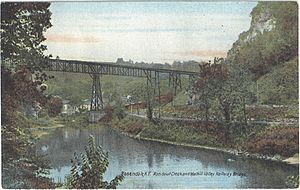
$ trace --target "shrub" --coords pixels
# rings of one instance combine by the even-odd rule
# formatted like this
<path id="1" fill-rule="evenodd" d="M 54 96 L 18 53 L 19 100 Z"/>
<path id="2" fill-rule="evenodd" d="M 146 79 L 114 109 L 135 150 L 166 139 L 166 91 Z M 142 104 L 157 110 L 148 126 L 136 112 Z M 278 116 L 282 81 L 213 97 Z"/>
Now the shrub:
<path id="1" fill-rule="evenodd" d="M 105 115 L 102 119 L 102 121 L 106 122 L 110 122 L 112 120 L 113 116 L 113 111 L 114 111 L 112 107 L 110 106 L 106 106 L 104 109 Z"/>
<path id="2" fill-rule="evenodd" d="M 75 161 L 72 160 L 72 164 L 71 173 L 69 177 L 67 178 L 67 182 L 66 187 L 74 189 L 97 189 L 101 188 L 101 189 L 105 188 L 112 189 L 117 187 L 124 178 L 123 175 L 117 175 L 111 182 L 104 181 L 103 177 L 109 163 L 108 160 L 108 153 L 105 153 L 100 146 L 96 146 L 94 137 L 90 135 L 89 140 L 89 144 L 85 148 L 86 155 L 81 154 L 81 160 L 77 157 L 75 152 L 74 158 L 75 156 Z"/>
<path id="3" fill-rule="evenodd" d="M 248 107 L 247 110 L 247 114 L 248 114 L 250 118 L 259 119 L 275 120 L 279 118 L 281 119 L 286 117 L 288 114 L 289 108 L 285 107 Z"/>
<path id="4" fill-rule="evenodd" d="M 62 99 L 57 97 L 51 97 L 47 100 L 46 107 L 46 108 L 48 112 L 49 116 L 57 116 L 60 112 L 61 114 L 61 111 L 63 107 Z"/>
<path id="5" fill-rule="evenodd" d="M 298 188 L 299 186 L 299 175 L 295 176 L 288 176 L 287 179 L 286 183 L 289 188 Z"/>
<path id="6" fill-rule="evenodd" d="M 127 131 L 128 133 L 136 135 L 137 134 L 140 132 L 141 132 L 142 128 L 143 128 L 141 123 L 139 122 L 134 122 L 131 126 L 126 129 L 126 133 Z"/>
<path id="7" fill-rule="evenodd" d="M 260 153 L 273 156 L 276 154 L 278 154 L 286 157 L 291 156 L 298 152 L 299 139 L 298 128 L 292 127 L 284 127 L 280 128 L 268 128 L 258 134 L 254 134 L 248 138 L 247 142 L 245 143 L 245 147 L 248 151 L 256 153 Z"/>

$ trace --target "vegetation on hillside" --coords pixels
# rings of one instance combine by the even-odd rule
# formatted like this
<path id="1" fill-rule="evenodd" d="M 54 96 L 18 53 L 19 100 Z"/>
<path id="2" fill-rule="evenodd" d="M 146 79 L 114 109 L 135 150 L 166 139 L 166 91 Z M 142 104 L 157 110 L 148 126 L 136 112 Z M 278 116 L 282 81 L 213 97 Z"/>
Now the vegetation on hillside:
<path id="1" fill-rule="evenodd" d="M 242 33 L 239 39 L 228 53 L 228 57 L 224 59 L 215 58 L 213 63 L 209 62 L 205 64 L 200 65 L 200 73 L 199 78 L 195 84 L 192 93 L 196 99 L 195 103 L 200 108 L 199 116 L 204 119 L 208 123 L 213 121 L 216 123 L 222 123 L 222 129 L 228 141 L 235 141 L 235 137 L 230 135 L 232 130 L 235 129 L 236 123 L 239 123 L 240 136 L 245 136 L 249 135 L 246 129 L 250 125 L 246 123 L 253 118 L 263 120 L 277 120 L 285 118 L 298 118 L 297 114 L 291 113 L 293 109 L 298 103 L 298 42 L 298 19 L 297 4 L 294 2 L 282 3 L 284 2 L 259 2 L 252 12 L 252 21 L 249 31 Z M 298 151 L 297 147 L 298 143 L 296 139 L 298 128 L 290 128 L 286 127 L 283 129 L 273 129 L 268 132 L 263 132 L 252 138 L 255 139 L 255 143 L 251 141 L 252 146 L 249 145 L 245 146 L 247 150 L 264 154 L 274 154 L 275 152 L 283 156 L 290 155 Z M 263 107 L 259 104 L 276 104 L 278 108 Z M 297 145 L 288 142 L 293 140 Z M 274 138 L 272 134 L 278 137 L 279 139 Z M 288 12 L 282 9 L 290 10 Z"/>
<path id="2" fill-rule="evenodd" d="M 257 91 L 258 99 L 259 103 L 264 104 L 270 104 L 281 105 L 279 104 L 288 105 L 298 105 L 298 57 L 297 57 L 289 61 L 277 65 L 272 68 L 270 72 L 262 76 L 257 82 Z"/>
<path id="3" fill-rule="evenodd" d="M 228 60 L 233 63 L 243 65 L 250 69 L 254 76 L 253 80 L 257 82 L 257 89 L 254 88 L 253 91 L 257 90 L 259 94 L 257 102 L 263 104 L 298 104 L 298 20 L 298 7 L 297 2 L 258 2 L 258 4 L 251 13 L 252 19 L 250 29 L 240 35 L 238 40 L 233 44 L 233 48 L 228 53 Z"/>
<path id="4" fill-rule="evenodd" d="M 92 80 L 89 75 L 85 74 L 59 73 L 49 72 L 47 74 L 53 75 L 54 79 L 47 81 L 48 88 L 46 92 L 47 94 L 60 97 L 63 99 L 70 100 L 70 103 L 78 106 L 83 104 L 85 99 L 86 100 L 90 101 L 91 95 L 91 90 Z M 104 101 L 104 103 L 112 105 L 117 104 L 122 102 L 121 98 L 130 95 L 133 102 L 147 102 L 148 100 L 146 81 L 146 78 L 135 78 L 123 76 L 101 76 L 101 85 Z M 169 96 L 174 93 L 169 85 L 168 76 L 164 75 L 165 76 L 160 76 L 160 87 L 162 96 Z M 149 86 L 148 90 L 151 98 L 151 102 L 157 106 L 158 101 L 154 96 L 158 96 L 158 91 L 156 88 L 156 94 L 154 95 L 154 86 Z M 188 79 L 183 76 L 182 79 L 182 83 L 183 89 L 178 89 L 177 93 L 184 92 L 186 87 L 188 86 Z M 185 95 L 185 101 L 187 101 L 187 95 Z M 161 104 L 164 104 L 163 100 Z"/>
<path id="5" fill-rule="evenodd" d="M 198 80 L 195 84 L 193 88 L 193 93 L 197 97 L 196 102 L 201 110 L 205 110 L 202 116 L 207 121 L 211 118 L 215 117 L 220 120 L 224 119 L 225 122 L 228 123 L 232 121 L 240 121 L 247 122 L 246 109 L 246 104 L 250 105 L 253 101 L 254 94 L 250 90 L 251 82 L 251 76 L 246 68 L 236 64 L 228 64 L 222 59 L 215 59 L 213 64 L 209 63 L 200 66 L 200 75 Z"/>

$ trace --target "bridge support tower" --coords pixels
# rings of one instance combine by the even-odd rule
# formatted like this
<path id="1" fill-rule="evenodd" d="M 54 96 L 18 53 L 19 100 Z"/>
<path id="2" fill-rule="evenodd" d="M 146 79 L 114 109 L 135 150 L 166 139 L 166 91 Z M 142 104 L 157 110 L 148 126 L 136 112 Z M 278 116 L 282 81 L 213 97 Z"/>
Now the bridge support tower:
<path id="1" fill-rule="evenodd" d="M 172 93 L 173 97 L 172 104 L 174 107 L 174 99 L 177 94 L 178 88 L 182 89 L 181 76 L 180 74 L 176 73 L 172 73 L 174 72 L 170 73 L 169 74 L 169 87 L 173 86 L 172 87 Z"/>
<path id="2" fill-rule="evenodd" d="M 146 78 L 146 85 L 147 91 L 146 89 L 147 95 L 147 100 L 148 106 L 147 104 L 148 114 L 153 114 L 154 112 L 153 107 L 154 109 L 155 99 L 156 95 L 158 95 L 158 115 L 155 116 L 158 117 L 160 120 L 161 114 L 161 108 L 160 110 L 161 102 L 160 98 L 161 93 L 160 84 L 160 79 L 159 72 L 155 71 L 154 72 L 148 71 L 144 71 Z M 151 92 L 150 88 L 151 90 L 152 88 L 153 92 Z"/>
<path id="3" fill-rule="evenodd" d="M 103 105 L 102 92 L 101 88 L 100 75 L 98 74 L 90 74 L 91 77 L 93 81 L 92 82 L 92 92 L 91 97 L 90 108 L 89 121 L 93 123 L 98 122 L 104 116 L 103 109 Z"/>

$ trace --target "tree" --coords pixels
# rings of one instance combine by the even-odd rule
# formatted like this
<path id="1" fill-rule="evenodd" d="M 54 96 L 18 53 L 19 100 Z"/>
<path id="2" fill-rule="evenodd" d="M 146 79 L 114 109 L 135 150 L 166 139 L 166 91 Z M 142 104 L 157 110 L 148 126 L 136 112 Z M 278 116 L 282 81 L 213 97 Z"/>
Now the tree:
<path id="1" fill-rule="evenodd" d="M 194 87 L 194 92 L 198 97 L 198 102 L 205 110 L 205 117 L 207 122 L 210 115 L 218 115 L 218 113 L 221 113 L 227 124 L 233 119 L 241 118 L 236 115 L 233 116 L 234 110 L 239 110 L 234 113 L 240 113 L 240 110 L 243 110 L 242 113 L 244 114 L 242 118 L 246 121 L 246 102 L 250 100 L 253 96 L 249 89 L 251 85 L 251 74 L 248 73 L 251 72 L 242 66 L 244 65 L 239 65 L 230 63 L 226 63 L 225 60 L 221 59 L 215 58 L 214 63 L 209 63 L 200 65 L 200 76 Z"/>
<path id="2" fill-rule="evenodd" d="M 270 73 L 268 73 L 260 78 L 257 82 L 256 80 L 259 92 L 258 95 L 259 99 L 259 103 L 266 104 L 290 104 L 288 105 L 294 104 L 298 104 L 298 59 L 296 58 L 292 60 L 276 66 L 272 69 Z"/>
<path id="3" fill-rule="evenodd" d="M 24 66 L 31 71 L 30 72 L 35 74 L 36 79 L 46 79 L 46 74 L 41 72 L 46 66 L 42 60 L 47 57 L 42 54 L 46 50 L 46 46 L 41 43 L 46 39 L 43 33 L 52 26 L 50 19 L 51 13 L 49 9 L 50 3 L 14 2 L 7 2 L 1 4 L 1 59 L 5 64 L 17 69 L 21 66 Z"/>
<path id="4" fill-rule="evenodd" d="M 47 100 L 46 107 L 46 108 L 48 112 L 49 116 L 57 116 L 60 112 L 61 114 L 61 112 L 63 105 L 62 99 L 57 97 L 51 97 Z"/>
<path id="5" fill-rule="evenodd" d="M 31 81 L 31 74 L 28 69 L 24 68 L 20 69 L 16 72 L 11 72 L 8 68 L 1 67 L 1 90 L 2 88 L 1 94 L 2 98 L 1 104 L 2 108 L 1 117 L 2 121 L 2 125 L 10 125 L 15 119 L 16 110 L 23 106 L 28 105 L 34 105 L 35 102 L 39 102 L 45 106 L 46 98 L 37 88 L 36 81 Z"/>
<path id="6" fill-rule="evenodd" d="M 254 95 L 254 94 L 251 90 L 251 88 L 254 84 L 253 79 L 253 75 L 249 69 L 243 65 L 235 64 L 231 63 L 227 63 L 226 65 L 228 70 L 228 77 L 226 81 L 225 79 L 225 84 L 223 84 L 222 95 L 223 97 L 229 99 L 231 112 L 227 111 L 233 116 L 229 118 L 231 119 L 239 121 L 244 121 L 242 122 L 247 123 L 247 119 L 246 106 L 247 103 L 251 103 L 255 100 Z M 225 120 L 228 121 L 230 120 Z"/>
<path id="7" fill-rule="evenodd" d="M 209 118 L 209 110 L 211 106 L 211 103 L 213 99 L 213 94 L 214 92 L 211 86 L 210 80 L 212 76 L 211 75 L 212 65 L 211 67 L 210 63 L 205 63 L 198 66 L 200 66 L 200 73 L 198 81 L 195 84 L 193 88 L 193 92 L 192 93 L 197 95 L 196 103 L 199 104 L 200 111 L 204 109 L 205 120 L 207 125 Z"/>
<path id="8" fill-rule="evenodd" d="M 133 96 L 136 101 L 146 102 L 147 106 L 146 116 L 150 121 L 153 120 L 153 108 L 158 105 L 155 105 L 155 103 L 154 90 L 155 86 L 149 82 L 147 82 L 146 86 L 142 84 L 142 85 L 140 84 L 131 90 L 130 92 Z"/>
<path id="9" fill-rule="evenodd" d="M 3 63 L 1 67 L 4 71 L 7 78 L 11 78 L 10 81 L 6 79 L 2 80 L 1 85 L 2 89 L 1 94 L 4 98 L 0 105 L 4 106 L 3 112 L 11 113 L 15 111 L 16 107 L 21 106 L 27 103 L 32 103 L 35 101 L 41 101 L 41 93 L 36 90 L 37 86 L 42 84 L 43 80 L 47 80 L 47 75 L 41 71 L 46 67 L 43 60 L 48 57 L 43 55 L 43 51 L 46 50 L 46 46 L 41 44 L 46 39 L 43 34 L 51 26 L 50 19 L 51 13 L 49 9 L 50 3 L 12 2 L 1 3 L 1 62 Z M 12 99 L 15 105 L 13 107 L 7 106 L 12 104 L 9 99 Z M 35 77 L 35 80 L 32 80 L 32 73 Z M 11 108 L 14 110 L 7 110 Z"/>
<path id="10" fill-rule="evenodd" d="M 81 160 L 77 157 L 76 152 L 74 155 L 75 161 L 72 160 L 72 164 L 71 173 L 68 179 L 67 184 L 68 188 L 79 189 L 97 189 L 102 188 L 115 189 L 120 183 L 124 179 L 124 175 L 117 175 L 111 182 L 104 181 L 104 174 L 109 164 L 108 159 L 108 153 L 105 153 L 100 146 L 96 146 L 94 137 L 91 135 L 89 138 L 88 146 L 85 147 L 85 155 L 81 153 Z"/>
<path id="11" fill-rule="evenodd" d="M 16 111 L 28 103 L 32 106 L 36 102 L 44 103 L 45 97 L 37 88 L 42 82 L 48 78 L 46 74 L 41 71 L 45 66 L 42 59 L 48 58 L 42 54 L 47 47 L 41 44 L 45 39 L 43 33 L 51 26 L 50 19 L 51 14 L 49 10 L 50 3 L 33 3 L 7 2 L 1 4 L 1 93 L 1 104 L 2 108 L 1 117 L 2 121 L 1 126 L 2 128 L 1 133 L 2 137 L 1 141 L 2 145 L 2 183 L 4 188 L 54 188 L 54 184 L 48 178 L 39 176 L 39 174 L 46 172 L 47 166 L 41 157 L 31 154 L 29 150 L 33 145 L 31 134 L 26 131 L 26 128 L 30 127 L 27 119 L 22 117 L 22 115 Z M 35 81 L 31 78 L 34 73 Z"/>
<path id="12" fill-rule="evenodd" d="M 226 81 L 227 80 L 228 72 L 224 64 L 223 63 L 221 64 L 217 62 L 221 61 L 223 62 L 224 61 L 219 59 L 215 59 L 213 64 L 211 64 L 211 62 L 200 65 L 200 73 L 198 81 L 195 83 L 194 87 L 194 91 L 198 96 L 198 102 L 200 105 L 200 109 L 204 107 L 205 113 L 205 118 L 207 122 L 209 118 L 209 109 L 210 109 L 213 102 L 217 100 L 224 108 L 225 114 L 224 112 L 225 119 L 228 119 L 228 107 L 227 103 L 229 102 L 225 99 L 224 100 L 222 95 L 224 81 Z"/>

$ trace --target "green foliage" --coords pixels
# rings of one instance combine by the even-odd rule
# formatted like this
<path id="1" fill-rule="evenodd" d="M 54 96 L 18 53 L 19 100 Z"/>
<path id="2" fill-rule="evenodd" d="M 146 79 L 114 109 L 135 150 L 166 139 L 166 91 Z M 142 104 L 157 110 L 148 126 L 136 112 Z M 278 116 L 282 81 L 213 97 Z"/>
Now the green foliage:
<path id="1" fill-rule="evenodd" d="M 267 67 L 283 62 L 289 60 L 297 55 L 298 51 L 298 6 L 296 2 L 259 2 L 257 6 L 253 10 L 251 14 L 252 18 L 251 26 L 249 31 L 240 36 L 240 39 L 243 40 L 242 37 L 248 35 L 252 32 L 252 28 L 259 22 L 265 22 L 262 17 L 265 17 L 276 22 L 271 23 L 276 26 L 270 31 L 264 31 L 263 34 L 258 34 L 254 39 L 243 44 L 242 46 L 236 54 L 230 54 L 230 58 L 235 57 L 235 63 L 244 64 L 248 64 L 252 68 L 254 72 L 259 70 L 255 70 L 254 66 L 258 66 Z M 266 68 L 266 72 L 270 71 Z"/>
<path id="2" fill-rule="evenodd" d="M 85 147 L 85 154 L 81 154 L 81 159 L 77 158 L 76 152 L 74 155 L 75 161 L 72 160 L 72 164 L 71 173 L 68 179 L 67 184 L 68 188 L 77 189 L 97 189 L 101 188 L 101 189 L 105 188 L 112 189 L 117 187 L 124 178 L 122 175 L 117 175 L 111 182 L 104 181 L 103 177 L 109 163 L 108 160 L 108 153 L 105 153 L 100 146 L 96 146 L 94 137 L 90 135 L 88 146 Z"/>
<path id="3" fill-rule="evenodd" d="M 55 78 L 51 80 L 47 81 L 49 88 L 46 93 L 48 94 L 57 95 L 63 98 L 71 101 L 70 103 L 74 105 L 81 105 L 85 99 L 90 99 L 91 93 L 91 88 L 92 80 L 89 75 L 83 74 L 63 73 L 59 73 L 47 72 L 55 77 Z M 101 80 L 101 86 L 103 94 L 104 101 L 109 103 L 112 105 L 119 101 L 122 96 L 126 96 L 132 93 L 133 89 L 138 89 L 138 87 L 143 86 L 146 82 L 142 79 L 138 79 L 132 80 L 132 77 L 112 76 L 102 76 L 100 80 Z M 142 96 L 144 93 L 138 94 Z"/>
<path id="4" fill-rule="evenodd" d="M 165 140 L 178 143 L 183 143 L 216 147 L 231 148 L 242 151 L 247 151 L 271 156 L 278 155 L 286 157 L 298 153 L 298 128 L 294 127 L 268 127 L 264 125 L 252 125 L 237 123 L 229 123 L 197 121 L 178 121 L 162 120 L 158 122 L 152 122 L 143 118 L 132 116 L 127 116 L 120 121 L 114 120 L 111 122 L 111 126 L 129 134 L 141 137 L 161 140 Z"/>
<path id="5" fill-rule="evenodd" d="M 135 78 L 123 76 L 102 76 L 100 80 L 103 94 L 103 99 L 105 104 L 109 104 L 114 107 L 116 105 L 120 105 L 124 107 L 124 103 L 120 98 L 131 94 L 133 100 L 137 102 L 147 102 L 147 95 L 146 78 Z M 89 75 L 84 74 L 64 73 L 60 73 L 48 72 L 47 74 L 55 76 L 53 77 L 55 78 L 47 81 L 48 88 L 46 92 L 49 95 L 57 95 L 64 99 L 70 100 L 71 105 L 81 105 L 83 102 L 83 100 L 90 99 L 91 93 L 91 79 Z M 160 78 L 161 94 L 163 96 L 168 96 L 168 102 L 172 97 L 172 91 L 168 84 L 168 79 L 166 75 L 162 75 Z M 149 89 L 149 93 L 151 97 L 151 103 L 154 107 L 158 105 L 158 101 L 157 97 L 155 98 L 153 93 L 154 91 L 153 86 L 150 85 Z M 186 77 L 182 77 L 182 86 L 187 86 L 188 79 Z M 178 89 L 179 96 L 184 89 Z M 183 96 L 179 103 L 184 102 L 183 100 L 185 97 Z M 165 99 L 161 100 L 162 105 L 165 103 Z M 156 88 L 156 97 L 158 96 L 158 92 Z"/>
<path id="6" fill-rule="evenodd" d="M 126 115 L 124 106 L 120 98 L 121 97 L 114 97 L 116 98 L 115 101 L 115 105 L 113 106 L 114 110 L 113 108 L 113 114 L 120 120 L 124 118 L 125 116 Z"/>
<path id="7" fill-rule="evenodd" d="M 199 117 L 199 115 L 203 115 L 202 113 L 198 113 L 202 111 L 202 109 L 201 111 L 197 105 L 197 107 L 195 106 L 186 105 L 176 106 L 166 105 L 168 106 L 164 106 L 161 111 L 162 116 L 167 117 L 182 117 L 186 118 L 189 117 L 196 118 L 194 117 Z"/>
<path id="8" fill-rule="evenodd" d="M 226 122 L 229 122 L 233 120 L 246 121 L 246 112 L 245 107 L 246 103 L 250 103 L 253 98 L 253 94 L 250 90 L 251 82 L 251 75 L 247 69 L 241 65 L 233 64 L 227 64 L 222 60 L 215 59 L 213 64 L 208 63 L 200 66 L 201 70 L 199 79 L 194 86 L 194 94 L 198 97 L 197 102 L 202 110 L 204 110 L 204 116 L 206 121 L 214 116 L 222 115 Z"/>
<path id="9" fill-rule="evenodd" d="M 51 26 L 50 19 L 51 13 L 49 9 L 50 3 L 42 2 L 38 3 L 30 2 L 5 2 L 1 4 L 1 101 L 1 115 L 2 171 L 2 184 L 4 188 L 54 188 L 54 184 L 48 178 L 40 176 L 47 171 L 48 165 L 42 157 L 32 154 L 33 150 L 33 141 L 31 133 L 26 130 L 31 124 L 24 122 L 17 111 L 26 106 L 33 107 L 37 101 L 43 105 L 46 100 L 44 95 L 36 88 L 45 80 L 49 77 L 41 70 L 47 66 L 40 63 L 46 58 L 43 54 L 47 47 L 41 43 L 45 40 L 43 33 Z M 35 80 L 31 80 L 34 75 Z"/>
<path id="10" fill-rule="evenodd" d="M 57 118 L 59 122 L 60 123 L 67 127 L 78 128 L 85 126 L 87 126 L 91 123 L 88 122 L 88 114 L 84 113 L 81 114 L 71 115 L 58 116 Z"/>
<path id="11" fill-rule="evenodd" d="M 48 88 L 46 92 L 47 94 L 51 95 L 55 95 L 59 96 L 63 99 L 70 100 L 70 104 L 75 105 L 81 105 L 85 99 L 90 99 L 91 94 L 90 91 L 92 80 L 89 75 L 79 74 L 62 73 L 58 73 L 48 72 L 49 75 L 53 75 L 55 77 L 47 82 Z"/>
<path id="12" fill-rule="evenodd" d="M 35 73 L 36 79 L 41 80 L 46 79 L 46 75 L 42 71 L 42 69 L 47 66 L 42 64 L 42 60 L 46 57 L 42 54 L 46 49 L 46 45 L 40 44 L 46 39 L 43 34 L 46 30 L 52 26 L 50 20 L 51 13 L 49 9 L 50 3 L 42 2 L 35 3 L 31 2 L 6 2 L 1 4 L 1 59 L 3 62 L 11 67 L 25 66 L 28 69 L 33 73 Z"/>
<path id="13" fill-rule="evenodd" d="M 132 135 L 139 135 L 142 137 L 158 139 L 166 140 L 174 142 L 195 144 L 199 145 L 220 146 L 224 145 L 225 138 L 224 133 L 224 128 L 220 125 L 211 122 L 207 124 L 203 122 L 190 122 L 170 121 L 166 121 L 154 122 L 137 117 L 133 116 L 126 116 L 123 120 L 119 121 L 115 121 L 111 123 L 112 126 Z"/>
<path id="14" fill-rule="evenodd" d="M 276 25 L 278 32 L 279 30 L 280 35 L 285 43 L 284 45 L 287 50 L 288 51 L 284 53 L 290 58 L 295 56 L 298 55 L 298 6 L 297 2 L 274 2 L 269 4 L 271 14 L 274 15 L 275 19 L 277 23 Z"/>
<path id="15" fill-rule="evenodd" d="M 249 30 L 240 34 L 238 41 L 234 43 L 233 48 L 228 53 L 228 60 L 235 64 L 243 65 L 249 69 L 254 75 L 254 80 L 257 80 L 258 88 L 258 103 L 265 104 L 298 104 L 298 19 L 298 7 L 297 2 L 258 2 L 258 3 L 251 13 L 252 18 L 251 25 Z M 257 31 L 261 26 L 265 26 L 264 31 Z M 255 87 L 251 91 L 256 92 Z"/>
<path id="16" fill-rule="evenodd" d="M 2 187 L 7 188 L 53 188 L 55 187 L 49 178 L 43 177 L 42 178 L 41 174 L 45 174 L 49 172 L 49 167 L 47 162 L 44 157 L 39 155 L 35 155 L 34 146 L 34 140 L 31 135 L 26 129 L 30 127 L 33 124 L 31 122 L 19 113 L 17 113 L 13 123 L 10 123 L 10 125 L 6 125 L 2 123 L 1 129 L 2 161 Z"/>
<path id="17" fill-rule="evenodd" d="M 188 96 L 185 91 L 182 91 L 177 94 L 176 95 L 173 100 L 173 96 L 171 92 L 168 93 L 164 95 L 165 99 L 164 99 L 167 104 L 168 102 L 167 106 L 173 106 L 171 107 L 175 106 L 186 105 L 188 98 Z"/>
<path id="18" fill-rule="evenodd" d="M 276 66 L 267 74 L 261 77 L 257 82 L 258 88 L 259 102 L 263 104 L 276 104 L 276 105 L 280 104 L 297 105 L 298 103 L 298 59 L 296 58 L 292 60 Z"/>
<path id="19" fill-rule="evenodd" d="M 30 154 L 29 150 L 33 145 L 31 133 L 25 130 L 33 124 L 29 123 L 16 111 L 27 105 L 33 105 L 36 100 L 43 104 L 46 100 L 44 96 L 36 89 L 36 84 L 28 78 L 28 69 L 22 69 L 15 73 L 11 73 L 8 69 L 2 67 L 1 72 L 1 85 L 2 89 L 1 94 L 1 110 L 1 122 L 2 131 L 1 129 L 2 158 L 3 162 L 2 173 L 2 183 L 5 188 L 50 188 L 54 187 L 51 181 L 45 177 L 39 175 L 40 171 L 45 169 L 48 167 L 43 158 Z"/>
<path id="20" fill-rule="evenodd" d="M 164 122 L 156 125 L 153 124 L 143 130 L 141 134 L 140 133 L 141 137 L 145 137 L 157 139 L 161 139 L 179 143 L 185 143 L 199 145 L 203 145 L 215 147 L 227 146 L 222 143 L 222 142 L 224 137 L 222 131 L 218 134 L 214 134 L 209 132 L 204 129 L 204 126 L 213 128 L 217 126 L 208 125 L 201 123 L 203 128 L 203 130 L 198 128 L 199 126 L 200 125 L 187 124 L 172 122 Z"/>
<path id="21" fill-rule="evenodd" d="M 247 107 L 246 110 L 249 116 L 249 118 L 252 118 L 256 120 L 266 120 L 273 121 L 285 119 L 293 119 L 298 118 L 298 107 L 262 107 L 257 106 L 253 107 Z"/>
<path id="22" fill-rule="evenodd" d="M 29 71 L 24 68 L 13 74 L 8 68 L 1 67 L 1 101 L 2 110 L 1 115 L 2 123 L 8 124 L 14 119 L 14 115 L 16 110 L 20 108 L 28 105 L 33 107 L 35 102 L 40 102 L 42 105 L 45 104 L 46 100 L 45 96 L 40 92 L 36 89 L 37 83 L 32 81 L 28 75 L 30 75 Z"/>
<path id="23" fill-rule="evenodd" d="M 289 188 L 298 188 L 299 186 L 299 175 L 295 176 L 288 176 L 287 179 L 286 183 Z"/>

